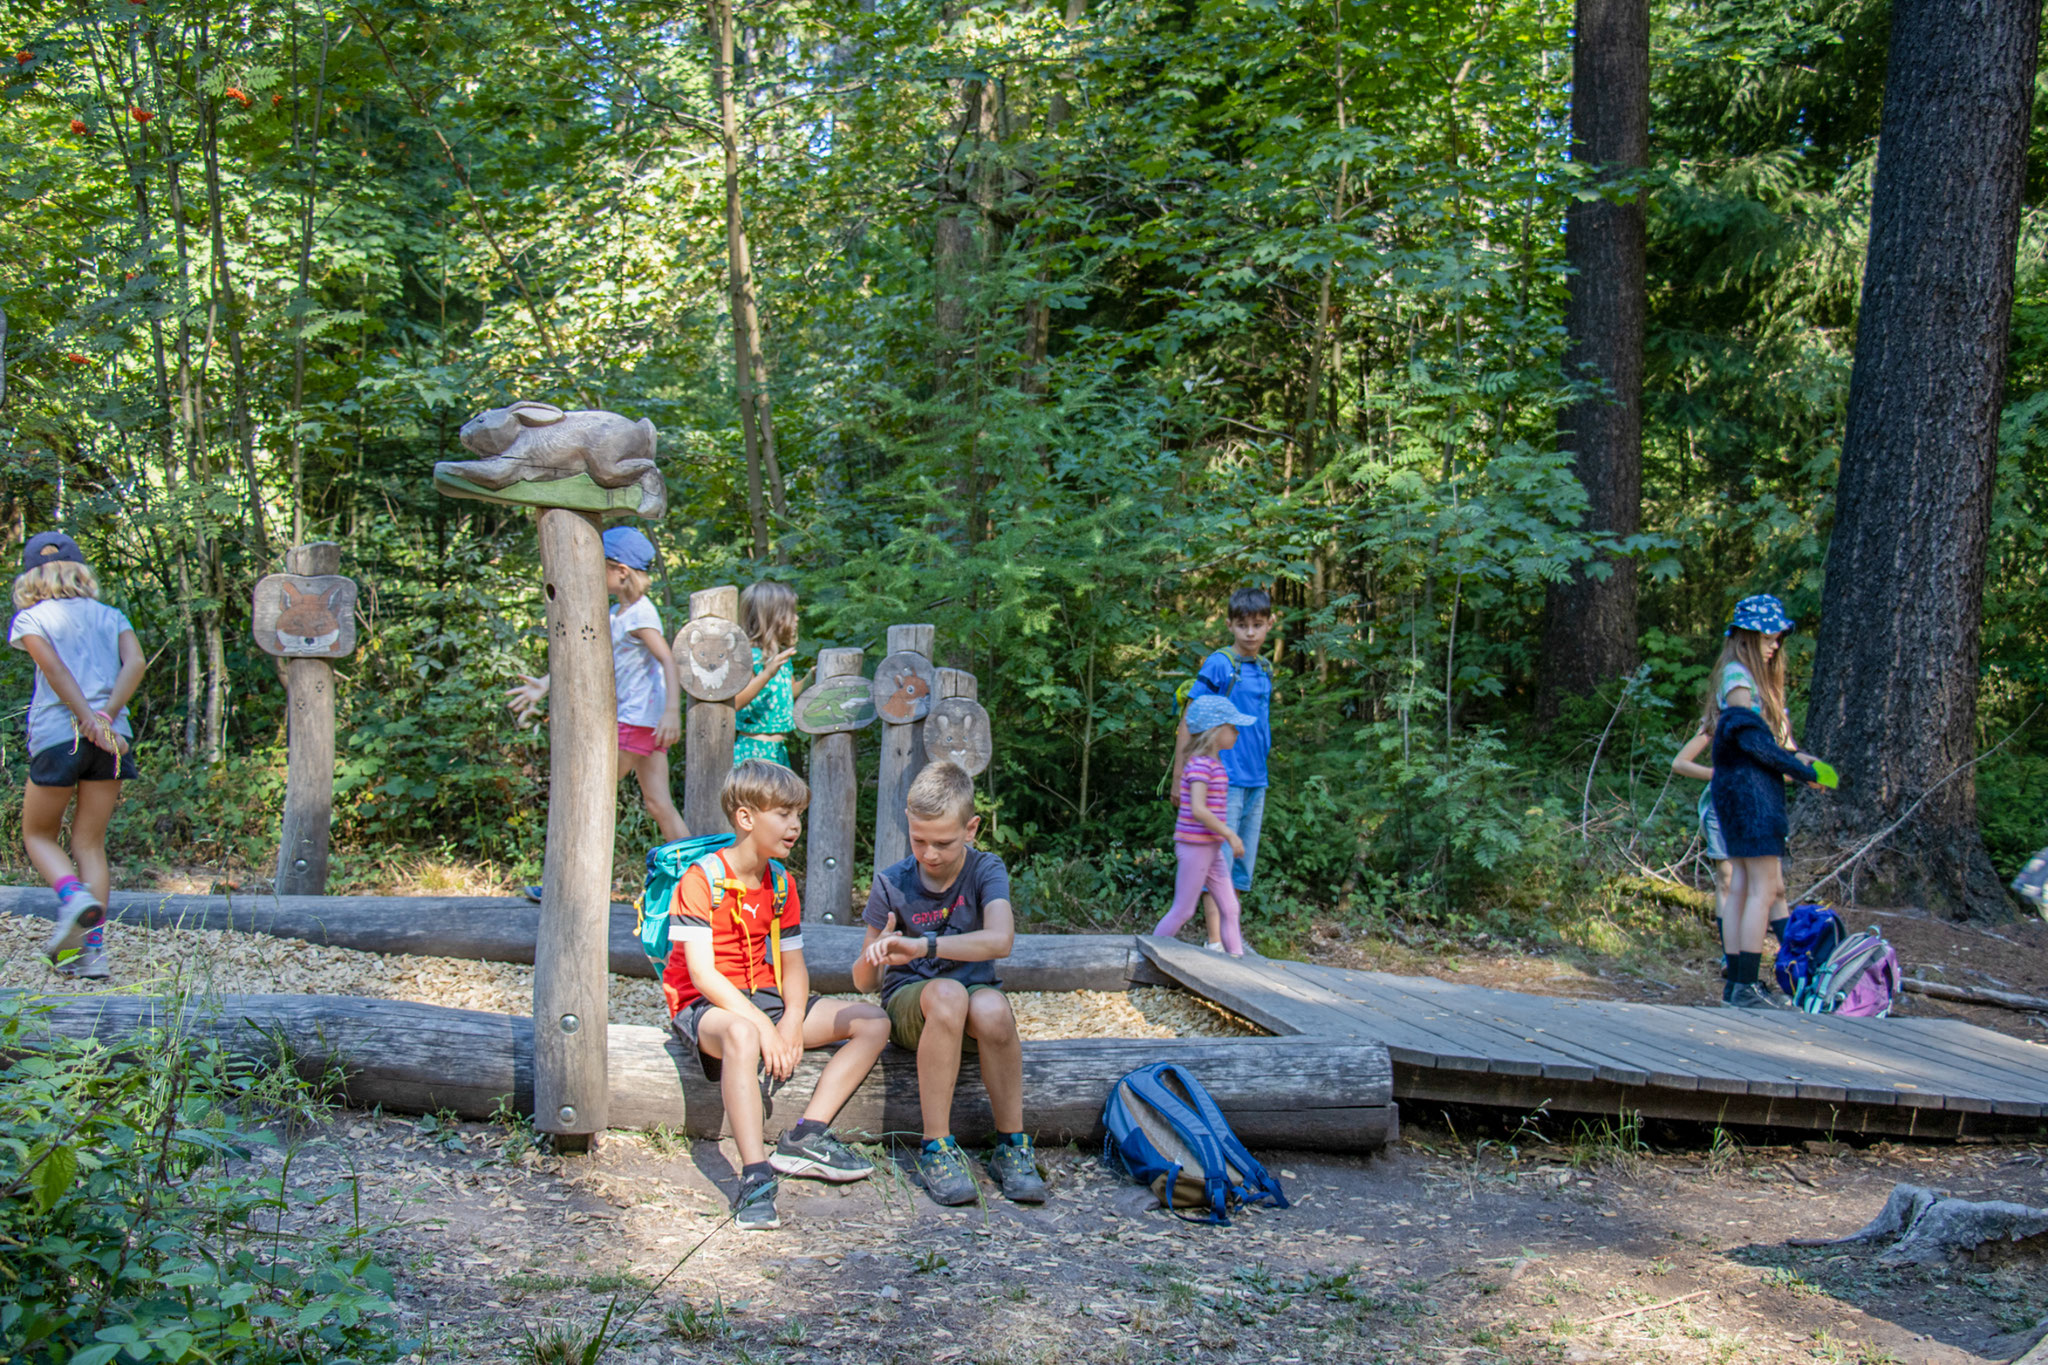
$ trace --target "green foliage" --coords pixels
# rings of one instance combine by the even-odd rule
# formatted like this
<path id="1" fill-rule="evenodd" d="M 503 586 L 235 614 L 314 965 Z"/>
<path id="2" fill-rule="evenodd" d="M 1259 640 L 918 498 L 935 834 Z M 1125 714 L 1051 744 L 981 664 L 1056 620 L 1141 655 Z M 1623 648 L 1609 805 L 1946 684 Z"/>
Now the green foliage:
<path id="1" fill-rule="evenodd" d="M 0 1001 L 0 1054 L 12 1059 L 0 1073 L 0 1239 L 6 1246 L 0 1348 L 11 1361 L 100 1365 L 114 1361 L 221 1362 L 375 1361 L 396 1359 L 416 1347 L 398 1333 L 389 1275 L 373 1255 L 371 1237 L 356 1208 L 353 1180 L 311 1187 L 294 1171 L 295 1148 L 278 1149 L 275 1120 L 311 1103 L 290 1072 L 233 1060 L 212 1045 L 157 1033 L 121 1055 L 47 1035 L 34 1007 L 17 997 Z M 323 1208 L 340 1214 L 340 1221 L 319 1222 Z"/>

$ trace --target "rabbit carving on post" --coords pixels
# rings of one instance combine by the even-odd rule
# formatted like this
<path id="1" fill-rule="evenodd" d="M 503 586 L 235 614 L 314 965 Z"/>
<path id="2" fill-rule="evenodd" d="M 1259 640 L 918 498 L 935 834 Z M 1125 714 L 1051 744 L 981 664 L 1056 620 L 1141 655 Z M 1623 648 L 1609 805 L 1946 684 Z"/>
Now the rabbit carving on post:
<path id="1" fill-rule="evenodd" d="M 601 409 L 566 411 L 545 402 L 523 400 L 475 416 L 460 429 L 459 440 L 480 458 L 466 461 L 443 461 L 434 466 L 437 481 L 450 478 L 498 493 L 520 483 L 560 481 L 585 474 L 602 489 L 621 489 L 637 483 L 641 491 L 636 515 L 658 520 L 666 511 L 666 487 L 655 465 L 656 429 L 649 420 L 634 421 Z"/>

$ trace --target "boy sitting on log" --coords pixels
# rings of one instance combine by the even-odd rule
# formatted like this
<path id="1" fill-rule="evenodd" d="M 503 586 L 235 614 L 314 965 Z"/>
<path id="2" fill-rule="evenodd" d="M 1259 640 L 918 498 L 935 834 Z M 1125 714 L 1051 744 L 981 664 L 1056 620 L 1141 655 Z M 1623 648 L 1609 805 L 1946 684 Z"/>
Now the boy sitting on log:
<path id="1" fill-rule="evenodd" d="M 865 942 L 852 972 L 857 990 L 881 990 L 895 1044 L 917 1054 L 920 1104 L 925 1140 L 916 1162 L 917 1175 L 935 1201 L 946 1206 L 974 1202 L 978 1187 L 968 1160 L 952 1134 L 950 1119 L 963 1050 L 977 1052 L 998 1135 L 987 1169 L 1006 1197 L 1018 1202 L 1041 1203 L 1048 1195 L 1030 1138 L 1023 1132 L 1021 1044 L 1014 1015 L 996 980 L 994 963 L 1011 953 L 1014 933 L 1008 874 L 999 856 L 970 847 L 979 826 L 971 777 L 951 761 L 926 765 L 907 789 L 906 810 L 912 855 L 877 874 L 864 914 Z"/>
<path id="2" fill-rule="evenodd" d="M 802 940 L 800 899 L 773 860 L 786 859 L 799 834 L 809 795 L 805 781 L 783 766 L 753 759 L 732 768 L 723 785 L 720 802 L 738 841 L 690 866 L 676 886 L 670 936 L 681 952 L 671 952 L 663 984 L 675 1032 L 696 1051 L 707 1079 L 718 1084 L 744 1170 L 733 1208 L 736 1227 L 765 1231 L 781 1225 L 774 1202 L 778 1174 L 844 1182 L 867 1177 L 873 1167 L 830 1134 L 828 1125 L 869 1072 L 889 1039 L 890 1021 L 882 1011 L 863 1002 L 811 997 Z M 846 1040 L 823 1068 L 802 1119 L 780 1137 L 771 1156 L 764 1148 L 764 1102 L 770 1084 L 790 1079 L 805 1049 Z"/>

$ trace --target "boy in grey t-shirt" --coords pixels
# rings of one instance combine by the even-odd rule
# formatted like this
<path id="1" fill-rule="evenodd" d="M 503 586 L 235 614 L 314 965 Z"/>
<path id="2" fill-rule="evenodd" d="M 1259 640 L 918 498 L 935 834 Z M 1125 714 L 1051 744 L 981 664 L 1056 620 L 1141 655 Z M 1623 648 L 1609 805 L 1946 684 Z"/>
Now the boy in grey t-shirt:
<path id="1" fill-rule="evenodd" d="M 952 1134 L 950 1120 L 962 1051 L 976 1050 L 998 1137 L 987 1167 L 1006 1197 L 1019 1202 L 1042 1203 L 1047 1193 L 1030 1138 L 1023 1130 L 1021 1044 L 1014 1016 L 995 975 L 995 963 L 1010 953 L 1014 937 L 1008 873 L 998 856 L 970 847 L 978 827 L 970 775 L 955 764 L 942 761 L 929 764 L 911 783 L 906 802 L 912 856 L 878 873 L 865 910 L 866 939 L 852 971 L 857 990 L 881 992 L 897 1046 L 916 1052 L 925 1142 L 916 1162 L 918 1176 L 937 1203 L 953 1205 L 975 1201 L 977 1185 L 964 1153 Z"/>

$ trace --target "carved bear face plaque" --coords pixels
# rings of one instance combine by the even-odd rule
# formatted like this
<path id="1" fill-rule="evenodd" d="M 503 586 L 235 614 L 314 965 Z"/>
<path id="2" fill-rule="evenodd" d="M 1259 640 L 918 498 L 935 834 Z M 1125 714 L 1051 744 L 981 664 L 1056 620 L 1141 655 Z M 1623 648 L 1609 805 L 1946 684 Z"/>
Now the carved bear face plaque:
<path id="1" fill-rule="evenodd" d="M 964 697 L 948 697 L 934 703 L 926 720 L 923 736 L 928 757 L 933 761 L 946 760 L 955 763 L 972 776 L 985 772 L 992 758 L 992 729 L 989 714 L 978 702 Z"/>
<path id="2" fill-rule="evenodd" d="M 752 678 L 751 645 L 743 630 L 734 622 L 715 616 L 703 616 L 687 621 L 672 644 L 684 691 L 699 701 L 724 701 L 736 696 Z"/>
<path id="3" fill-rule="evenodd" d="M 923 655 L 908 651 L 899 651 L 886 656 L 878 666 L 872 685 L 872 696 L 876 712 L 885 723 L 909 724 L 926 718 L 931 709 L 936 680 L 936 671 L 931 661 Z"/>

